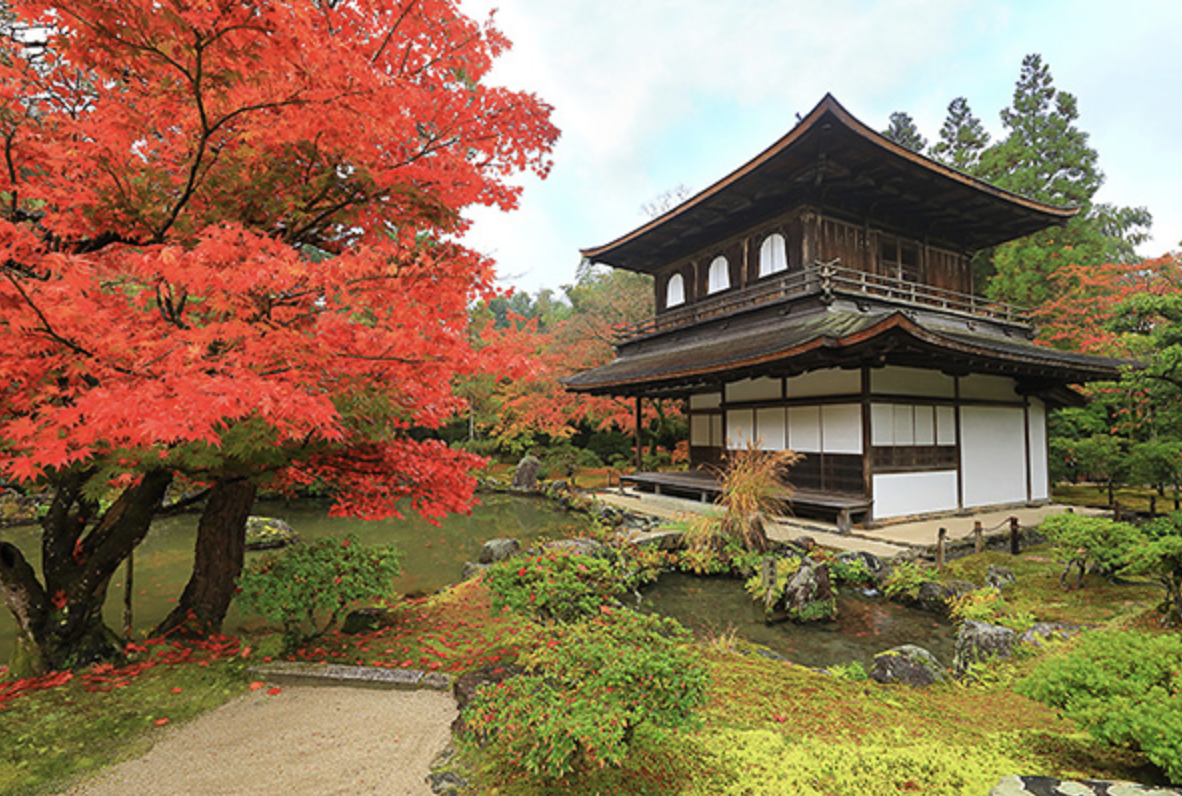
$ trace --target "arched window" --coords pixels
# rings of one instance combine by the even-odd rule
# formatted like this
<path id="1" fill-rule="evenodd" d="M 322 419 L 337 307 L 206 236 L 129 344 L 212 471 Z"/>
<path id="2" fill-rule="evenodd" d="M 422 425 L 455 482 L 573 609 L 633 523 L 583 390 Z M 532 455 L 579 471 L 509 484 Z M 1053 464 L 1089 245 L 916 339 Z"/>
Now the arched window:
<path id="1" fill-rule="evenodd" d="M 760 249 L 759 276 L 762 277 L 787 270 L 788 263 L 785 237 L 778 233 L 773 233 L 764 240 Z"/>
<path id="2" fill-rule="evenodd" d="M 707 292 L 710 294 L 725 290 L 730 287 L 730 283 L 729 264 L 725 256 L 719 255 L 713 259 L 709 266 L 708 277 L 708 285 Z"/>
<path id="3" fill-rule="evenodd" d="M 666 307 L 669 308 L 683 304 L 685 301 L 684 279 L 680 273 L 672 275 L 667 283 L 666 300 Z"/>

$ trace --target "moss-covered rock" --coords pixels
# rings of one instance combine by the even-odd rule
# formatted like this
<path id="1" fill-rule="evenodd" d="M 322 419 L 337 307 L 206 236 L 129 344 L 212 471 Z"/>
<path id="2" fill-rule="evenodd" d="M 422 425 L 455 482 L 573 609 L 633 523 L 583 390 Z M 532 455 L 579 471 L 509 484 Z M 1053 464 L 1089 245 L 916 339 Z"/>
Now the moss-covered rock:
<path id="1" fill-rule="evenodd" d="M 246 536 L 246 550 L 261 550 L 281 548 L 297 542 L 300 538 L 293 528 L 287 523 L 281 519 L 266 517 L 252 516 L 247 519 Z"/>

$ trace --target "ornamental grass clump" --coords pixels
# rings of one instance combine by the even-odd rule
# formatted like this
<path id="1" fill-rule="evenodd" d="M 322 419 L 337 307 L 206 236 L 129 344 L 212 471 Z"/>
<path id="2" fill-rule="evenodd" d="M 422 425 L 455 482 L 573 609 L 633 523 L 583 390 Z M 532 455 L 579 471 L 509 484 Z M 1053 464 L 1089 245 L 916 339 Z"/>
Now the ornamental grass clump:
<path id="1" fill-rule="evenodd" d="M 287 649 L 295 649 L 322 636 L 336 625 L 347 609 L 357 603 L 391 596 L 393 579 L 400 574 L 400 553 L 392 546 L 362 546 L 354 534 L 342 538 L 327 538 L 295 544 L 280 554 L 267 557 L 253 566 L 238 579 L 238 601 L 248 610 L 282 627 Z"/>
<path id="2" fill-rule="evenodd" d="M 724 509 L 720 530 L 722 536 L 741 539 L 747 549 L 767 552 L 768 540 L 762 524 L 762 517 L 782 516 L 788 514 L 791 489 L 787 481 L 788 470 L 800 461 L 802 455 L 790 450 L 766 450 L 759 448 L 757 442 L 748 441 L 746 449 L 730 452 L 726 467 L 719 473 L 720 494 L 716 502 Z"/>
<path id="3" fill-rule="evenodd" d="M 476 737 L 487 739 L 488 751 L 512 770 L 525 772 L 530 778 L 544 782 L 607 766 L 619 766 L 625 760 L 638 728 L 644 726 L 649 737 L 662 738 L 677 730 L 697 726 L 695 711 L 706 703 L 708 672 L 690 647 L 690 635 L 676 622 L 624 609 L 616 611 L 604 607 L 602 614 L 583 622 L 551 625 L 535 641 L 535 649 L 517 660 L 527 673 L 481 689 L 462 717 Z"/>

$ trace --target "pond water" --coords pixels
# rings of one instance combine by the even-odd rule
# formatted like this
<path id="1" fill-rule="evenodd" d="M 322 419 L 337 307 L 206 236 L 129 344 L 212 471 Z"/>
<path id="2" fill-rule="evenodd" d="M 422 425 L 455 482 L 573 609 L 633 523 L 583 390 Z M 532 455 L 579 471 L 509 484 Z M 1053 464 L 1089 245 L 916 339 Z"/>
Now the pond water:
<path id="1" fill-rule="evenodd" d="M 405 519 L 373 522 L 327 517 L 328 504 L 314 501 L 267 501 L 256 504 L 253 514 L 284 519 L 305 539 L 355 533 L 363 544 L 394 544 L 402 553 L 403 575 L 394 583 L 398 592 L 433 591 L 458 580 L 465 562 L 476 560 L 483 542 L 496 537 L 513 537 L 523 541 L 567 535 L 581 521 L 542 500 L 523 496 L 492 494 L 481 496 L 482 504 L 474 507 L 470 516 L 450 516 L 436 528 L 410 512 Z M 134 555 L 133 612 L 136 630 L 149 630 L 166 616 L 181 593 L 190 574 L 198 515 L 191 514 L 157 520 Z M 14 543 L 39 566 L 39 535 L 37 527 L 0 529 L 0 538 Z M 121 630 L 124 593 L 124 568 L 120 568 L 113 580 L 104 613 L 109 627 Z M 0 605 L 0 666 L 8 662 L 14 642 L 15 624 L 9 612 Z M 232 634 L 242 623 L 233 606 L 225 628 Z M 265 553 L 247 553 L 247 564 Z"/>
<path id="2" fill-rule="evenodd" d="M 838 617 L 835 621 L 803 624 L 789 622 L 767 625 L 763 618 L 763 609 L 743 590 L 743 580 L 719 577 L 702 578 L 676 573 L 666 573 L 643 591 L 642 610 L 675 618 L 703 640 L 733 631 L 739 637 L 779 652 L 794 662 L 811 667 L 820 667 L 859 661 L 869 673 L 875 654 L 902 644 L 911 643 L 928 649 L 945 665 L 951 665 L 956 630 L 951 624 L 934 614 L 894 604 L 881 597 L 867 597 L 857 590 L 842 586 L 838 598 Z"/>

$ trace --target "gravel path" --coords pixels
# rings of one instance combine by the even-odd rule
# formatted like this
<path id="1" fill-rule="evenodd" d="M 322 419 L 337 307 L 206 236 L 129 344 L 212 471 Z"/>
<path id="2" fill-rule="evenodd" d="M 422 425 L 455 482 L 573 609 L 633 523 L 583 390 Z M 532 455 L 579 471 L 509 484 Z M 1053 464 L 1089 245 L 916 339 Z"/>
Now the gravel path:
<path id="1" fill-rule="evenodd" d="M 451 694 L 425 690 L 409 692 L 330 686 L 286 686 L 275 696 L 259 691 L 230 703 L 191 722 L 162 730 L 160 740 L 145 756 L 115 766 L 65 792 L 71 796 L 226 796 L 243 794 L 279 796 L 381 794 L 385 796 L 431 796 L 425 780 L 431 760 L 449 741 L 449 726 L 457 711 Z"/>

